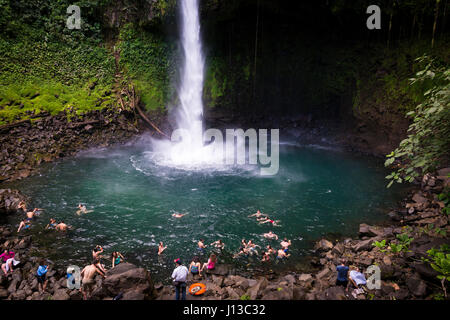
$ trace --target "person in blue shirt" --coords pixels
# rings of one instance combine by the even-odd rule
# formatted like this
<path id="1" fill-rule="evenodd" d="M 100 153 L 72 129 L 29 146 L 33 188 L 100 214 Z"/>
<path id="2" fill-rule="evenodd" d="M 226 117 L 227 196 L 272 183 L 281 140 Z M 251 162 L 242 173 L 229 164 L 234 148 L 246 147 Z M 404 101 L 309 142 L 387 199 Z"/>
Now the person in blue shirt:
<path id="1" fill-rule="evenodd" d="M 38 282 L 39 289 L 40 293 L 43 293 L 45 290 L 47 286 L 48 280 L 46 279 L 46 275 L 48 271 L 48 265 L 45 265 L 45 260 L 43 259 L 41 259 L 39 263 L 39 266 L 37 270 L 36 275 Z"/>
<path id="2" fill-rule="evenodd" d="M 348 284 L 348 274 L 349 268 L 350 267 L 346 266 L 346 262 L 343 258 L 341 261 L 341 264 L 336 267 L 336 270 L 338 274 L 337 277 L 336 286 L 342 286 L 346 288 Z"/>

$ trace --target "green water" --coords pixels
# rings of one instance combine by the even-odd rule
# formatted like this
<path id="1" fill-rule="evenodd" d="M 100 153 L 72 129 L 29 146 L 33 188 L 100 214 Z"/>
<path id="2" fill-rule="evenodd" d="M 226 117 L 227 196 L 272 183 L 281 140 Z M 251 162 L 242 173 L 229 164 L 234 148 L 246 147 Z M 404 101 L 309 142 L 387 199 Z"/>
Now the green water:
<path id="1" fill-rule="evenodd" d="M 313 241 L 323 235 L 331 233 L 344 236 L 356 236 L 359 223 L 376 223 L 386 219 L 386 212 L 395 205 L 401 194 L 399 189 L 385 189 L 385 171 L 381 160 L 349 154 L 339 151 L 308 147 L 282 146 L 280 150 L 280 171 L 274 177 L 261 177 L 252 170 L 239 168 L 223 171 L 201 171 L 191 172 L 158 166 L 153 163 L 145 145 L 134 145 L 114 149 L 89 151 L 74 158 L 43 166 L 41 174 L 7 185 L 16 188 L 32 198 L 31 205 L 46 209 L 26 233 L 34 233 L 39 241 L 50 249 L 48 258 L 62 265 L 76 264 L 81 267 L 90 261 L 92 248 L 97 244 L 103 245 L 109 255 L 112 250 L 118 250 L 130 261 L 147 267 L 156 278 L 166 280 L 173 267 L 172 259 L 180 257 L 187 262 L 197 253 L 196 244 L 199 238 L 204 238 L 208 244 L 220 238 L 224 240 L 229 254 L 237 251 L 241 238 L 252 239 L 261 246 L 269 244 L 278 248 L 279 242 L 263 239 L 262 234 L 272 229 L 278 235 L 292 240 L 291 258 L 285 263 L 277 265 L 270 261 L 268 267 L 273 269 L 292 268 L 311 252 Z M 64 236 L 43 230 L 50 217 L 65 221 L 74 228 Z M 254 219 L 246 217 L 259 209 L 282 223 L 280 228 L 257 224 Z M 250 268 L 261 268 L 263 264 L 256 259 L 241 258 L 237 262 Z M 75 215 L 78 203 L 83 203 L 94 212 L 81 216 Z M 157 256 L 157 241 L 162 241 L 169 247 L 161 258 Z M 170 216 L 176 211 L 189 214 L 178 220 Z M 17 228 L 20 216 L 10 217 L 9 223 Z M 227 253 L 221 259 L 230 262 Z"/>

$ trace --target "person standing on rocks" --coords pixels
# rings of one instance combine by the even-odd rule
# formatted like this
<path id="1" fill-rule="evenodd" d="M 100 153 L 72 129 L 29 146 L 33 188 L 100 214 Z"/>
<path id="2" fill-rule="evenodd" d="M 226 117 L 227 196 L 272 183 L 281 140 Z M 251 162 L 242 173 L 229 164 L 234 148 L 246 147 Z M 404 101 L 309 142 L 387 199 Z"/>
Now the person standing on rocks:
<path id="1" fill-rule="evenodd" d="M 95 284 L 94 278 L 97 272 L 99 274 L 104 278 L 105 278 L 105 274 L 100 270 L 96 266 L 101 262 L 98 260 L 94 260 L 92 264 L 85 267 L 81 272 L 82 282 L 82 286 L 80 290 L 83 295 L 83 300 L 87 300 L 91 293 Z"/>
<path id="2" fill-rule="evenodd" d="M 347 289 L 348 283 L 348 276 L 349 268 L 346 264 L 346 260 L 342 258 L 341 263 L 341 264 L 336 267 L 336 269 L 337 273 L 338 273 L 336 282 L 336 286 L 342 286 Z"/>
<path id="3" fill-rule="evenodd" d="M 41 259 L 39 263 L 39 266 L 36 273 L 36 277 L 38 282 L 39 292 L 42 294 L 46 289 L 48 283 L 48 279 L 46 277 L 49 267 L 48 265 L 45 265 L 45 260 L 43 259 Z"/>
<path id="4" fill-rule="evenodd" d="M 179 258 L 174 260 L 176 267 L 173 272 L 172 275 L 173 283 L 175 287 L 175 300 L 180 300 L 180 290 L 181 292 L 181 300 L 186 300 L 186 279 L 188 275 L 189 271 L 188 270 L 185 266 L 183 266 L 181 261 Z"/>

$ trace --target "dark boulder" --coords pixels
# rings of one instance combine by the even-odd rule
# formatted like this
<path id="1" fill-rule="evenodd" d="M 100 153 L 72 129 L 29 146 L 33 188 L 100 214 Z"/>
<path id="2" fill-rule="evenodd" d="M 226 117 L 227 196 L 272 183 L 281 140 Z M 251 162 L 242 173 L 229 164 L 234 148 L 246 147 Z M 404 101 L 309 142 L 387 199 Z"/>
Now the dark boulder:
<path id="1" fill-rule="evenodd" d="M 154 289 L 153 282 L 149 272 L 143 268 L 139 268 L 132 264 L 128 263 L 122 263 L 106 272 L 106 277 L 103 281 L 102 286 L 110 296 L 116 296 L 120 293 L 124 294 L 130 291 L 141 293 L 146 300 L 152 297 Z"/>

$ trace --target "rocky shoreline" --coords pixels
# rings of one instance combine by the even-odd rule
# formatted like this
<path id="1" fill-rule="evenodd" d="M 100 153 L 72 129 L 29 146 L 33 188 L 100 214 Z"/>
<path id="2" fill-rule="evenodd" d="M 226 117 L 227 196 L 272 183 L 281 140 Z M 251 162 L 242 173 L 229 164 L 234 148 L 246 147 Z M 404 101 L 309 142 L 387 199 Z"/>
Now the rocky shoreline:
<path id="1" fill-rule="evenodd" d="M 37 167 L 44 162 L 50 162 L 60 158 L 74 155 L 81 150 L 93 147 L 106 147 L 113 144 L 126 142 L 140 132 L 139 123 L 136 119 L 134 113 L 125 111 L 119 112 L 109 109 L 95 110 L 83 115 L 61 113 L 55 116 L 39 114 L 40 118 L 24 121 L 14 124 L 0 127 L 0 143 L 1 147 L 0 158 L 0 183 L 25 178 L 35 173 Z"/>
<path id="2" fill-rule="evenodd" d="M 292 273 L 247 278 L 234 274 L 228 265 L 219 265 L 203 279 L 189 279 L 188 283 L 201 282 L 206 285 L 206 293 L 200 296 L 187 295 L 189 300 L 344 300 L 365 299 L 376 300 L 431 299 L 442 298 L 442 287 L 437 277 L 438 273 L 426 262 L 421 258 L 428 258 L 427 250 L 449 243 L 447 235 L 450 231 L 449 217 L 441 212 L 443 204 L 436 196 L 446 187 L 450 187 L 449 168 L 438 171 L 436 176 L 426 175 L 423 180 L 421 188 L 410 193 L 400 208 L 389 213 L 390 221 L 387 226 L 370 226 L 364 223 L 360 225 L 359 238 L 330 241 L 326 239 L 322 239 L 316 243 L 315 250 L 316 254 L 309 263 L 320 271 L 311 273 Z M 20 235 L 6 227 L 0 227 L 0 241 L 2 249 L 8 248 L 14 251 L 21 264 L 10 276 L 0 275 L 0 299 L 15 300 L 78 300 L 83 299 L 79 290 L 68 290 L 65 270 L 50 270 L 48 274 L 49 284 L 46 293 L 39 293 L 36 278 L 34 274 L 38 266 L 38 258 L 30 254 L 33 245 L 32 236 Z M 110 300 L 120 294 L 122 300 L 165 300 L 174 298 L 174 286 L 154 282 L 149 271 L 129 263 L 123 263 L 107 271 L 105 279 L 97 275 L 91 300 Z M 336 266 L 343 257 L 351 265 L 357 266 L 364 272 L 371 265 L 377 265 L 381 271 L 381 288 L 367 291 L 357 295 L 336 285 Z M 20 201 L 28 199 L 15 190 L 1 189 L 0 194 L 0 207 L 2 211 L 14 214 Z M 388 244 L 385 249 L 373 245 L 376 241 L 380 242 L 384 240 L 393 247 L 400 242 L 398 235 L 406 235 L 412 239 L 407 251 L 391 252 Z"/>

